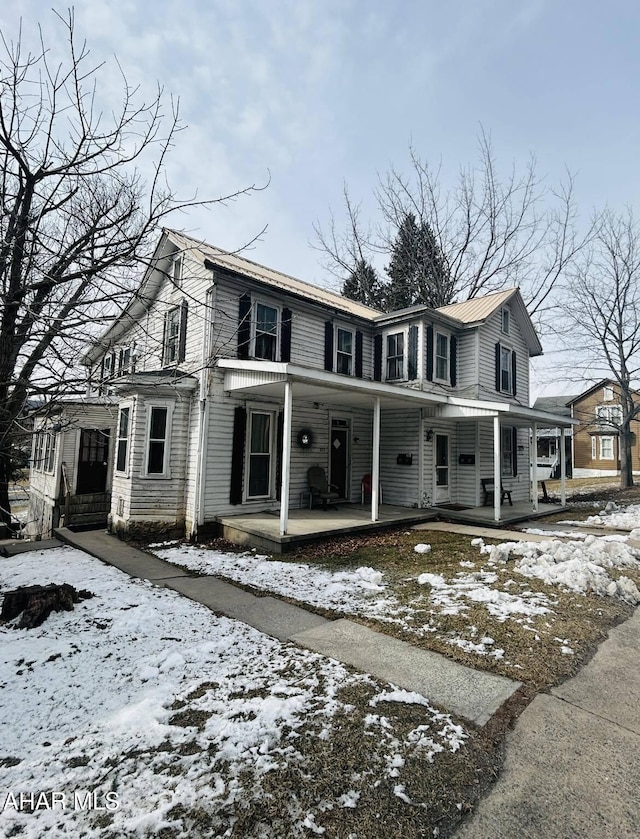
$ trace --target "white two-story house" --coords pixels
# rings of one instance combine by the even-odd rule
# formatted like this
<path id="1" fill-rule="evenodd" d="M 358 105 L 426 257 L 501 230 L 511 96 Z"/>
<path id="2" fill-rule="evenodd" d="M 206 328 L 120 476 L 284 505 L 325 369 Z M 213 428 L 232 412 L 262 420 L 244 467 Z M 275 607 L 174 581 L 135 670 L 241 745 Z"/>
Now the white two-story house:
<path id="1" fill-rule="evenodd" d="M 543 351 L 517 288 L 436 309 L 420 306 L 386 314 L 170 230 L 164 231 L 138 290 L 119 317 L 86 352 L 89 382 L 86 399 L 60 404 L 61 420 L 53 424 L 50 412 L 35 437 L 49 440 L 46 459 L 34 448 L 33 495 L 42 531 L 56 524 L 62 510 L 84 493 L 107 499 L 110 530 L 124 536 L 176 531 L 191 537 L 216 528 L 222 518 L 268 511 L 278 518 L 280 536 L 288 533 L 290 512 L 310 505 L 308 469 L 320 466 L 340 503 L 360 504 L 366 477 L 371 520 L 378 520 L 381 504 L 417 509 L 490 510 L 493 521 L 502 521 L 510 505 L 500 491 L 487 495 L 487 487 L 503 486 L 514 506 L 525 504 L 529 512 L 537 510 L 536 476 L 529 449 L 538 425 L 569 427 L 572 420 L 529 409 L 529 359 Z"/>

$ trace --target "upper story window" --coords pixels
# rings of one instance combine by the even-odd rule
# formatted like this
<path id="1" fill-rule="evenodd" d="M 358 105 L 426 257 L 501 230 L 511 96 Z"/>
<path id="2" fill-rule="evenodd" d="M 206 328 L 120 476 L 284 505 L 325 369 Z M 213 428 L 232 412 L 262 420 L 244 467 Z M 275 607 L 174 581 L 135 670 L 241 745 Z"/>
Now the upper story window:
<path id="1" fill-rule="evenodd" d="M 497 392 L 509 394 L 516 396 L 516 352 L 498 342 L 495 346 L 496 353 L 495 362 L 496 368 L 495 372 L 496 376 L 496 380 L 495 384 Z"/>
<path id="2" fill-rule="evenodd" d="M 449 336 L 443 333 L 436 332 L 435 339 L 435 378 L 438 380 L 449 382 L 449 359 L 450 355 L 449 344 Z"/>
<path id="3" fill-rule="evenodd" d="M 504 307 L 501 311 L 501 318 L 502 332 L 507 335 L 510 334 L 510 310 Z"/>
<path id="4" fill-rule="evenodd" d="M 120 376 L 127 373 L 130 371 L 132 362 L 132 351 L 131 347 L 126 347 L 120 350 L 119 355 L 118 372 Z"/>
<path id="5" fill-rule="evenodd" d="M 181 254 L 176 255 L 171 264 L 169 273 L 172 283 L 175 288 L 180 289 L 182 285 L 183 273 L 183 259 Z"/>
<path id="6" fill-rule="evenodd" d="M 253 338 L 254 344 L 254 349 L 253 356 L 256 358 L 275 361 L 277 357 L 279 317 L 279 312 L 277 308 L 261 303 L 255 303 L 254 334 Z"/>
<path id="7" fill-rule="evenodd" d="M 596 419 L 599 424 L 605 424 L 615 426 L 621 425 L 622 421 L 622 407 L 619 405 L 600 405 L 596 407 Z"/>
<path id="8" fill-rule="evenodd" d="M 251 294 L 245 293 L 239 299 L 237 339 L 238 358 L 243 359 L 253 358 L 288 363 L 291 359 L 292 327 L 292 311 L 287 308 L 252 299 Z"/>
<path id="9" fill-rule="evenodd" d="M 610 386 L 605 386 L 603 389 L 603 400 L 606 401 L 612 401 L 614 397 L 613 388 Z"/>
<path id="10" fill-rule="evenodd" d="M 183 300 L 182 305 L 173 307 L 166 312 L 164 324 L 163 357 L 163 365 L 167 365 L 176 364 L 184 361 L 186 344 L 187 312 L 187 301 Z"/>
<path id="11" fill-rule="evenodd" d="M 389 380 L 404 378 L 404 339 L 405 337 L 403 332 L 398 332 L 387 335 L 386 340 L 386 378 Z"/>
<path id="12" fill-rule="evenodd" d="M 346 375 L 353 375 L 354 365 L 354 335 L 353 331 L 339 327 L 336 327 L 336 351 L 335 368 L 336 372 Z"/>

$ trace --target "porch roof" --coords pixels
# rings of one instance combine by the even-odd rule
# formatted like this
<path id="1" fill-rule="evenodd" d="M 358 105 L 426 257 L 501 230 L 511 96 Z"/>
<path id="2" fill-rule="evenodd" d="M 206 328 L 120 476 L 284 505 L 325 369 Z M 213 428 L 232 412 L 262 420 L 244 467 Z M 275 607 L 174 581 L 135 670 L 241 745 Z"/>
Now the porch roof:
<path id="1" fill-rule="evenodd" d="M 535 422 L 562 427 L 577 424 L 577 420 L 507 403 L 465 399 L 454 396 L 425 391 L 415 388 L 356 378 L 288 363 L 250 360 L 221 359 L 216 363 L 224 372 L 224 387 L 226 391 L 283 400 L 286 382 L 294 383 L 295 397 L 310 401 L 370 408 L 374 399 L 379 398 L 382 408 L 406 406 L 414 408 L 427 407 L 435 410 L 432 416 L 445 418 L 470 420 L 498 416 L 514 424 L 531 425 Z"/>

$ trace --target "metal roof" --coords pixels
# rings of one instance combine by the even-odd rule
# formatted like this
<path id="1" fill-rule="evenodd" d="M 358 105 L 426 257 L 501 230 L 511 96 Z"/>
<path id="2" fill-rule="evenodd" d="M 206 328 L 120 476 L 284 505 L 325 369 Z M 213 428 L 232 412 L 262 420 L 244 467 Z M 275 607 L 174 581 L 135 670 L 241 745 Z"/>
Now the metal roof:
<path id="1" fill-rule="evenodd" d="M 519 290 L 515 287 L 457 303 L 453 303 L 436 309 L 437 312 L 450 316 L 463 323 L 473 323 L 485 320 L 512 297 Z"/>
<path id="2" fill-rule="evenodd" d="M 227 252 L 177 231 L 166 229 L 166 234 L 184 251 L 188 251 L 192 257 L 204 264 L 205 260 L 215 265 L 253 278 L 263 283 L 324 305 L 328 305 L 358 317 L 372 321 L 379 315 L 379 311 L 359 302 L 351 300 L 339 294 L 303 281 L 257 263 L 236 254 Z"/>

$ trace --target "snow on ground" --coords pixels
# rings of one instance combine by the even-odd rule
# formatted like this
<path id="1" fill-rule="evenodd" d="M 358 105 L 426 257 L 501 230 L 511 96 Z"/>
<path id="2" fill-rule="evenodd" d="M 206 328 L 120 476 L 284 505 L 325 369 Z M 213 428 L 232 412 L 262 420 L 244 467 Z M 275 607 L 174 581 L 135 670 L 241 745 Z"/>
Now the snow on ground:
<path id="1" fill-rule="evenodd" d="M 590 516 L 586 519 L 582 521 L 564 521 L 560 524 L 578 525 L 576 526 L 606 528 L 627 531 L 639 530 L 637 534 L 630 533 L 631 538 L 640 538 L 640 505 L 630 505 L 624 508 L 620 508 L 613 502 L 609 502 L 606 506 L 599 514 Z"/>
<path id="2" fill-rule="evenodd" d="M 374 682 L 367 676 L 353 676 L 339 663 L 275 640 L 239 622 L 218 616 L 176 593 L 128 576 L 72 548 L 28 552 L 0 562 L 0 588 L 62 581 L 95 593 L 67 613 L 53 613 L 39 628 L 28 630 L 0 624 L 0 834 L 35 839 L 42 836 L 152 836 L 166 828 L 170 836 L 188 836 L 180 808 L 200 808 L 226 826 L 233 823 L 233 809 L 260 795 L 260 778 L 275 768 L 298 762 L 297 739 L 303 726 L 314 731 L 319 741 L 330 738 L 335 715 L 349 709 L 336 697 L 339 687 Z M 441 751 L 458 751 L 467 735 L 449 716 L 433 710 L 423 698 L 390 689 L 382 691 L 374 702 L 412 702 L 423 707 L 425 724 L 405 734 L 386 727 L 375 741 L 384 752 L 383 776 L 397 778 L 407 750 L 433 761 Z M 358 807 L 358 794 L 351 781 L 335 802 L 323 802 L 324 807 Z M 351 583 L 364 592 L 378 588 L 377 574 L 363 573 Z M 321 825 L 322 813 L 306 813 L 303 817 Z M 304 835 L 301 817 L 295 835 Z"/>
<path id="3" fill-rule="evenodd" d="M 538 578 L 551 585 L 558 585 L 576 592 L 591 592 L 603 596 L 615 596 L 632 605 L 640 604 L 640 592 L 634 582 L 626 576 L 611 577 L 606 569 L 617 570 L 626 568 L 640 570 L 638 552 L 623 542 L 607 540 L 589 534 L 583 541 L 513 542 L 481 547 L 481 552 L 489 555 L 490 563 L 503 565 L 513 556 L 522 557 L 515 562 L 514 570 L 525 576 Z"/>

